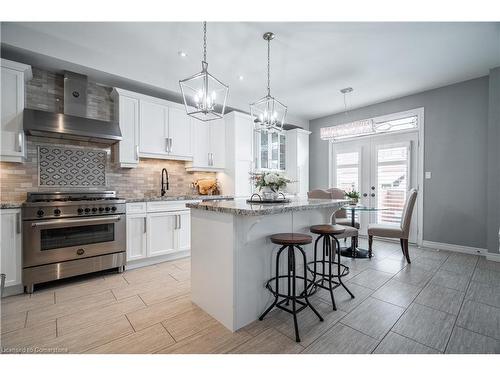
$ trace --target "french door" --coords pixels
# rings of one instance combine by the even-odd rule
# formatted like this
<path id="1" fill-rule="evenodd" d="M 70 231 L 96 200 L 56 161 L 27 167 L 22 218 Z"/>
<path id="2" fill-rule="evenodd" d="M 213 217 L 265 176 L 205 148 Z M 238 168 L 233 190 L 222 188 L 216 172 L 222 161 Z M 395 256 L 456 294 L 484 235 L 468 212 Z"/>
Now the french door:
<path id="1" fill-rule="evenodd" d="M 357 219 L 360 223 L 360 230 L 362 235 L 367 235 L 367 224 L 374 223 L 393 225 L 400 225 L 402 213 L 409 188 L 417 187 L 418 132 L 379 135 L 359 139 L 334 143 L 332 159 L 333 163 L 332 185 L 346 191 L 353 190 L 360 192 L 361 196 L 360 203 L 366 206 L 380 208 L 384 210 L 359 213 Z M 416 204 L 413 214 L 409 242 L 417 243 L 418 209 Z"/>

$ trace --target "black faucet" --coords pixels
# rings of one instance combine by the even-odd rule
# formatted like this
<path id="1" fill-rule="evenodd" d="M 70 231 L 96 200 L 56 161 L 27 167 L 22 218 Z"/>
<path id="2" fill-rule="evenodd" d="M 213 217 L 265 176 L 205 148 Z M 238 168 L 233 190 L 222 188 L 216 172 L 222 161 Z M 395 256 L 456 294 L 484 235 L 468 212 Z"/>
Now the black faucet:
<path id="1" fill-rule="evenodd" d="M 166 190 L 169 190 L 169 182 L 168 171 L 164 168 L 162 169 L 161 188 L 161 196 L 163 196 L 166 194 Z M 165 176 L 165 180 L 164 178 Z"/>

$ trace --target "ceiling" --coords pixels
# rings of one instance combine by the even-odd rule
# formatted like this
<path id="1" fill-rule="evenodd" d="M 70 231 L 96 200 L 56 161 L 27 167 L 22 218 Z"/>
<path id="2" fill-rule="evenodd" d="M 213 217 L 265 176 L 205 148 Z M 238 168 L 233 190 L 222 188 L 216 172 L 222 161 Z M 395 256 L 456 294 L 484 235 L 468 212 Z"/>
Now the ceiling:
<path id="1" fill-rule="evenodd" d="M 266 44 L 262 37 L 263 32 L 272 31 L 277 35 L 271 46 L 271 93 L 288 106 L 291 117 L 298 125 L 311 119 L 342 111 L 344 106 L 340 89 L 350 86 L 355 90 L 348 98 L 349 107 L 354 108 L 486 75 L 489 69 L 500 65 L 500 23 L 327 23 L 315 22 L 289 23 L 216 22 L 208 24 L 208 52 L 209 72 L 230 86 L 229 106 L 248 111 L 248 104 L 265 95 L 266 75 Z M 157 92 L 179 92 L 178 81 L 201 70 L 202 36 L 202 23 L 138 23 L 126 22 L 104 23 L 79 23 L 2 23 L 2 51 L 15 51 L 34 66 L 38 61 L 44 68 L 68 69 L 87 74 L 95 80 L 112 82 L 116 84 L 131 82 Z M 183 58 L 179 56 L 178 51 L 185 51 L 188 55 Z"/>

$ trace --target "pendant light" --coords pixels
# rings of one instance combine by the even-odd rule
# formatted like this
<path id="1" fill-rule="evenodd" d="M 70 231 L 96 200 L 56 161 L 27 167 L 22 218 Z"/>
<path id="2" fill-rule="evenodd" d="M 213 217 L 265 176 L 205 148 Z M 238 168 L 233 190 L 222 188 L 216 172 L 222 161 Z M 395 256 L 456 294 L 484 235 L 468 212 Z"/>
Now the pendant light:
<path id="1" fill-rule="evenodd" d="M 283 131 L 283 127 L 287 111 L 287 107 L 271 95 L 270 90 L 270 41 L 274 39 L 275 35 L 271 32 L 267 32 L 263 35 L 263 39 L 267 41 L 267 95 L 250 105 L 251 116 L 254 120 L 254 129 L 257 131 L 279 132 Z"/>
<path id="2" fill-rule="evenodd" d="M 209 121 L 223 118 L 229 87 L 210 74 L 208 71 L 207 54 L 207 31 L 206 22 L 203 22 L 203 50 L 202 71 L 196 74 L 179 82 L 182 95 L 187 114 L 201 121 Z"/>

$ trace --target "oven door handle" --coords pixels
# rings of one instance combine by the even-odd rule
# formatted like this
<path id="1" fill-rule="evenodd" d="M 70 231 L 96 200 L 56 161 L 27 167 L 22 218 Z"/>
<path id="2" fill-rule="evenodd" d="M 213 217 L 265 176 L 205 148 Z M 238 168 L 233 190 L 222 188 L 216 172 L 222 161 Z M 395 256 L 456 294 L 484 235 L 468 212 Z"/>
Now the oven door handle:
<path id="1" fill-rule="evenodd" d="M 83 225 L 88 224 L 103 224 L 116 222 L 121 220 L 121 216 L 117 215 L 110 216 L 103 218 L 96 218 L 74 219 L 59 219 L 47 221 L 35 222 L 31 224 L 32 227 L 49 228 L 66 227 L 70 227 Z"/>

